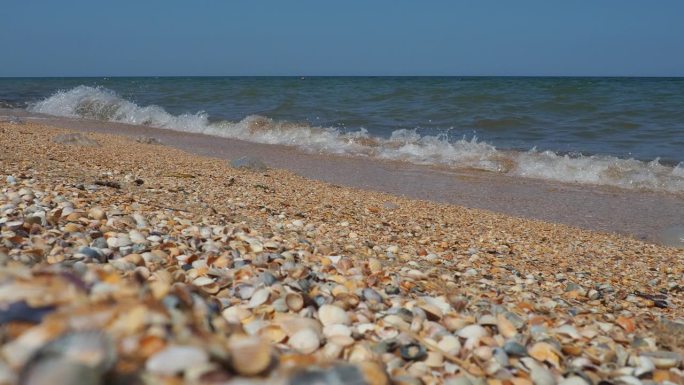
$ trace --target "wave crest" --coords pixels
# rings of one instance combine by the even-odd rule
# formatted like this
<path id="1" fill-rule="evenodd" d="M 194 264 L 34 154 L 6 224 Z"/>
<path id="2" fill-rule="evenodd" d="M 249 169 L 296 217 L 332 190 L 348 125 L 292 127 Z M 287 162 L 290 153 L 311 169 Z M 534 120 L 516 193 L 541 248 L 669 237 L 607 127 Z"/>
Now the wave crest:
<path id="1" fill-rule="evenodd" d="M 650 162 L 599 155 L 589 156 L 560 155 L 550 151 L 540 152 L 534 149 L 526 152 L 497 150 L 493 145 L 473 139 L 449 140 L 446 135 L 422 136 L 415 130 L 395 130 L 389 138 L 373 137 L 365 130 L 342 132 L 334 128 L 309 126 L 305 124 L 279 121 L 256 115 L 248 116 L 237 122 L 226 121 L 210 122 L 206 113 L 173 115 L 157 105 L 140 106 L 117 95 L 114 91 L 100 87 L 92 87 L 81 85 L 70 90 L 60 91 L 51 96 L 28 107 L 29 111 L 61 116 L 85 118 L 155 127 L 243 140 L 261 143 L 293 146 L 311 152 L 352 155 L 403 161 L 420 164 L 444 165 L 456 168 L 466 168 L 503 173 L 516 176 L 552 180 L 572 183 L 606 185 L 624 188 L 684 193 L 684 163 L 671 167 L 660 164 L 657 159 Z"/>

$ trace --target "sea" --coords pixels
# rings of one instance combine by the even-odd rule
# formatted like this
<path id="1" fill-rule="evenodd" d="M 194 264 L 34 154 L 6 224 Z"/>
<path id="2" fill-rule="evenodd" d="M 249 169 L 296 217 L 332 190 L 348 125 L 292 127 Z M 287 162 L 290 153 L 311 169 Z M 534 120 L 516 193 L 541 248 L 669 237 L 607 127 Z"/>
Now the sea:
<path id="1" fill-rule="evenodd" d="M 684 195 L 684 78 L 524 77 L 305 77 L 133 77 L 69 78 L 0 78 L 0 109 L 26 109 L 31 113 L 132 124 L 262 143 L 290 146 L 304 152 L 396 161 L 501 174 L 509 176 Z"/>

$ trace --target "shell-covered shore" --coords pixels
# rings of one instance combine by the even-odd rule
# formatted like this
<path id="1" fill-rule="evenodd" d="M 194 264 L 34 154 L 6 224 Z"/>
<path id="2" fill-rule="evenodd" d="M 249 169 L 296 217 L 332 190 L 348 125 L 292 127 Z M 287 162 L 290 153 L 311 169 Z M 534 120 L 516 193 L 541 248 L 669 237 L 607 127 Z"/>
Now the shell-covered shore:
<path id="1" fill-rule="evenodd" d="M 0 123 L 0 384 L 308 384 L 588 385 L 669 383 L 684 384 L 684 310 L 684 252 L 619 236 L 595 233 L 561 225 L 509 217 L 490 212 L 397 197 L 309 180 L 247 158 L 230 162 L 188 154 L 165 146 L 152 138 L 128 138 L 98 134 L 84 134 L 18 121 Z"/>

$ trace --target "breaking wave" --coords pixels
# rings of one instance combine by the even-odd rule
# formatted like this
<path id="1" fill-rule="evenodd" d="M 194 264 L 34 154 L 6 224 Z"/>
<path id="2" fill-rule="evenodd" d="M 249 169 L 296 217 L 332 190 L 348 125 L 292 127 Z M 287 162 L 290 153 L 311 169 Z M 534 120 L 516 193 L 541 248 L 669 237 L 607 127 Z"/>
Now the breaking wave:
<path id="1" fill-rule="evenodd" d="M 237 122 L 224 121 L 210 122 L 207 113 L 173 115 L 157 105 L 140 106 L 117 95 L 114 91 L 82 85 L 66 91 L 60 91 L 41 101 L 29 105 L 29 111 L 61 116 L 85 118 L 147 126 L 244 140 L 261 143 L 293 146 L 309 152 L 350 155 L 409 162 L 490 171 L 509 175 L 574 183 L 603 185 L 634 189 L 684 193 L 684 163 L 673 167 L 661 164 L 657 159 L 650 162 L 600 155 L 584 156 L 566 155 L 534 149 L 526 152 L 497 150 L 493 145 L 475 139 L 449 140 L 446 135 L 422 136 L 414 130 L 395 130 L 389 138 L 374 137 L 364 129 L 353 132 L 343 132 L 337 129 L 278 121 L 266 117 L 251 115 Z"/>

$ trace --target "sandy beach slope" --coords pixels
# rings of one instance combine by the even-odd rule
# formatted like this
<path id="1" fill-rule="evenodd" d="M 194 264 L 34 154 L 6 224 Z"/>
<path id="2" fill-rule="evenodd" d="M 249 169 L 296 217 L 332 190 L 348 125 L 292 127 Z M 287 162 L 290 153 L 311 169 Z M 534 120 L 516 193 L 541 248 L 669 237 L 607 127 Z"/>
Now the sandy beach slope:
<path id="1" fill-rule="evenodd" d="M 682 383 L 683 325 L 675 322 L 683 315 L 683 250 L 657 246 L 629 238 L 457 206 L 403 198 L 315 181 L 278 169 L 235 169 L 224 159 L 196 156 L 164 145 L 99 133 L 69 135 L 69 130 L 28 123 L 1 122 L 0 127 L 0 207 L 0 317 L 1 321 L 0 383 L 68 383 L 78 378 L 81 383 L 241 383 L 240 378 L 255 377 L 275 383 L 433 383 L 534 385 L 663 382 Z"/>

